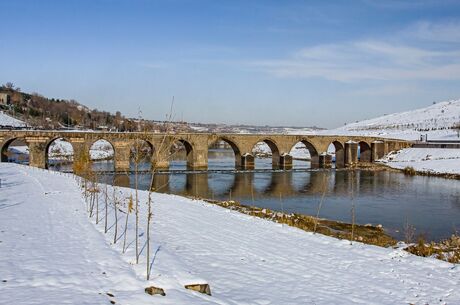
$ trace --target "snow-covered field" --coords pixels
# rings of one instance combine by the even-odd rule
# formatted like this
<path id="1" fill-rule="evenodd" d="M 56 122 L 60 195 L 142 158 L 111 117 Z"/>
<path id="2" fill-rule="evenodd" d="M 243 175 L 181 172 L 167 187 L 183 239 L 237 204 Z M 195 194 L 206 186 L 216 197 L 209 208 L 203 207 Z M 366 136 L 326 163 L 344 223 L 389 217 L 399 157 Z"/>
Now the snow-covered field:
<path id="1" fill-rule="evenodd" d="M 152 252 L 154 257 L 151 282 L 145 281 L 145 247 L 141 253 L 140 265 L 134 265 L 134 214 L 130 215 L 128 234 L 128 252 L 121 254 L 123 236 L 113 246 L 114 224 L 113 206 L 109 206 L 109 233 L 103 234 L 103 220 L 97 225 L 88 217 L 80 189 L 72 176 L 35 169 L 19 165 L 0 163 L 0 177 L 2 184 L 0 191 L 0 304 L 109 304 L 110 299 L 119 304 L 396 304 L 460 304 L 460 267 L 436 259 L 413 256 L 399 249 L 383 248 L 345 241 L 303 231 L 239 213 L 206 203 L 171 195 L 153 194 Z M 140 247 L 145 246 L 145 215 L 147 192 L 140 192 L 141 218 Z M 184 285 L 199 282 L 210 283 L 212 296 L 208 296 L 184 289 Z M 144 288 L 152 284 L 164 288 L 167 296 L 151 296 L 144 293 Z M 125 208 L 131 189 L 118 188 L 115 193 Z M 118 235 L 123 232 L 125 214 L 119 212 Z M 99 215 L 104 215 L 102 194 Z M 113 190 L 109 188 L 109 201 L 113 202 Z"/>
<path id="2" fill-rule="evenodd" d="M 26 123 L 22 121 L 12 117 L 6 114 L 2 111 L 0 111 L 0 127 L 4 126 L 11 127 L 26 127 Z"/>
<path id="3" fill-rule="evenodd" d="M 439 174 L 439 173 L 456 174 L 460 174 L 460 149 L 423 148 L 408 148 L 400 151 L 391 153 L 379 161 L 393 168 L 403 169 L 409 166 L 418 171 Z"/>

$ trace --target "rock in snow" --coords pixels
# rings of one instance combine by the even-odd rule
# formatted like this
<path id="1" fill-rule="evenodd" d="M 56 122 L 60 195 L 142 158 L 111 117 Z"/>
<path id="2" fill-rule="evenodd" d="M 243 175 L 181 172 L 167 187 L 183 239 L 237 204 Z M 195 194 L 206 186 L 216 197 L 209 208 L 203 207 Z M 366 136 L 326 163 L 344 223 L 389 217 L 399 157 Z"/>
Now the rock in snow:
<path id="1" fill-rule="evenodd" d="M 399 249 L 384 248 L 345 241 L 311 233 L 242 214 L 200 201 L 171 195 L 153 194 L 152 244 L 151 248 L 152 266 L 151 281 L 145 281 L 146 268 L 145 223 L 147 192 L 140 192 L 140 246 L 142 250 L 139 266 L 134 263 L 134 215 L 130 216 L 127 239 L 128 251 L 122 255 L 124 213 L 118 212 L 118 242 L 113 246 L 114 216 L 112 205 L 108 210 L 109 233 L 104 234 L 104 196 L 100 196 L 99 212 L 100 222 L 95 225 L 95 216 L 89 218 L 74 176 L 30 168 L 22 165 L 0 163 L 0 254 L 0 304 L 108 304 L 112 302 L 119 304 L 397 304 L 460 304 L 460 268 L 447 262 L 414 256 Z M 114 194 L 119 200 L 121 209 L 125 211 L 127 199 L 133 191 L 129 189 L 108 187 L 109 202 Z M 184 285 L 209 282 L 213 290 L 210 296 L 185 289 Z M 167 296 L 150 296 L 143 291 L 149 286 L 162 287 Z"/>

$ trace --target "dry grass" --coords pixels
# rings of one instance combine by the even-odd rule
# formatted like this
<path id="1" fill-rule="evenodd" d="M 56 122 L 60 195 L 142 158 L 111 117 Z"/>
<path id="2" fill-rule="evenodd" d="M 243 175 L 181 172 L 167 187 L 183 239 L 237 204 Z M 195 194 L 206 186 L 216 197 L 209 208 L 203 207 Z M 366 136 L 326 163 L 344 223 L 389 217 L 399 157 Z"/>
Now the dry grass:
<path id="1" fill-rule="evenodd" d="M 404 168 L 403 171 L 405 175 L 408 175 L 413 176 L 417 174 L 417 172 L 413 167 L 409 166 L 408 166 Z"/>
<path id="2" fill-rule="evenodd" d="M 460 263 L 460 235 L 453 235 L 448 239 L 444 240 L 438 243 L 432 242 L 428 243 L 420 236 L 417 243 L 406 248 L 405 250 L 411 253 L 419 256 L 428 257 L 432 257 L 449 262 L 454 263 Z"/>

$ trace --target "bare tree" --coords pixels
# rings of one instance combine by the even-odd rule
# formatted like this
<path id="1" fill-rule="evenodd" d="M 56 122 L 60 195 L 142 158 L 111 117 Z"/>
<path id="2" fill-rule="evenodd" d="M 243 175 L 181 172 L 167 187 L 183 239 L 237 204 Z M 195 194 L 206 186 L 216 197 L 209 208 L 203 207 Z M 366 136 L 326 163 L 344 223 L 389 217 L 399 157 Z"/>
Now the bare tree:
<path id="1" fill-rule="evenodd" d="M 107 233 L 108 227 L 108 185 L 106 182 L 105 187 L 104 195 L 105 197 L 105 212 L 104 229 L 104 233 Z"/>
<path id="2" fill-rule="evenodd" d="M 319 203 L 318 206 L 315 220 L 314 221 L 314 227 L 313 232 L 315 235 L 317 228 L 317 226 L 319 221 L 319 217 L 320 211 L 322 207 L 327 190 L 328 174 L 324 172 L 324 176 L 322 184 L 323 184 L 323 190 L 321 198 Z"/>
<path id="3" fill-rule="evenodd" d="M 152 165 L 150 187 L 148 193 L 148 203 L 147 221 L 146 252 L 146 277 L 149 281 L 151 272 L 150 253 L 150 245 L 151 239 L 150 230 L 150 226 L 153 214 L 152 209 L 153 200 L 152 199 L 152 193 L 155 191 L 154 186 L 154 178 L 156 173 L 158 169 L 156 161 L 163 157 L 168 155 L 168 158 L 171 158 L 170 151 L 170 143 L 167 141 L 171 134 L 172 128 L 173 109 L 174 101 L 174 96 L 171 104 L 170 111 L 165 122 L 164 127 L 164 135 L 158 147 L 154 151 L 154 161 Z"/>
<path id="4" fill-rule="evenodd" d="M 352 226 L 351 231 L 350 244 L 354 243 L 353 242 L 354 237 L 355 221 L 355 207 L 354 188 L 354 169 L 351 169 L 351 208 Z"/>
<path id="5" fill-rule="evenodd" d="M 116 187 L 113 187 L 113 195 L 114 213 L 115 221 L 114 238 L 114 242 L 112 243 L 116 244 L 117 240 L 118 226 L 118 213 L 117 215 L 118 205 L 117 207 L 118 199 L 116 193 Z"/>
<path id="6" fill-rule="evenodd" d="M 126 209 L 125 223 L 124 232 L 123 248 L 122 252 L 125 253 L 126 249 L 127 232 L 128 222 L 129 215 L 133 208 L 133 199 L 131 194 L 128 201 L 127 211 Z"/>

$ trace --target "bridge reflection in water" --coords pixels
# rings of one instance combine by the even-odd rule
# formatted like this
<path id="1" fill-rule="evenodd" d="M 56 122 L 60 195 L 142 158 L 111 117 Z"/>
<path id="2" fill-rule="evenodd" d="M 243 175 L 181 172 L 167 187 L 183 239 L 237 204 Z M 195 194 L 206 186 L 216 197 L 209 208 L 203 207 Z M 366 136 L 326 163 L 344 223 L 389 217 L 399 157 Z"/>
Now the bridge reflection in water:
<path id="1" fill-rule="evenodd" d="M 318 195 L 324 192 L 336 196 L 350 196 L 352 188 L 355 196 L 364 191 L 366 195 L 374 195 L 381 188 L 391 183 L 389 175 L 363 171 L 335 170 L 302 170 L 298 171 L 286 171 L 278 172 L 274 171 L 258 172 L 198 172 L 184 173 L 168 172 L 155 174 L 152 181 L 151 175 L 143 173 L 139 174 L 139 184 L 140 188 L 147 190 L 152 182 L 152 190 L 163 193 L 172 193 L 178 195 L 220 199 L 251 199 L 255 197 L 279 197 L 283 198 L 296 197 L 304 195 Z M 106 178 L 113 179 L 113 184 L 118 186 L 133 187 L 134 180 L 132 172 L 130 175 L 122 174 L 108 174 Z"/>

